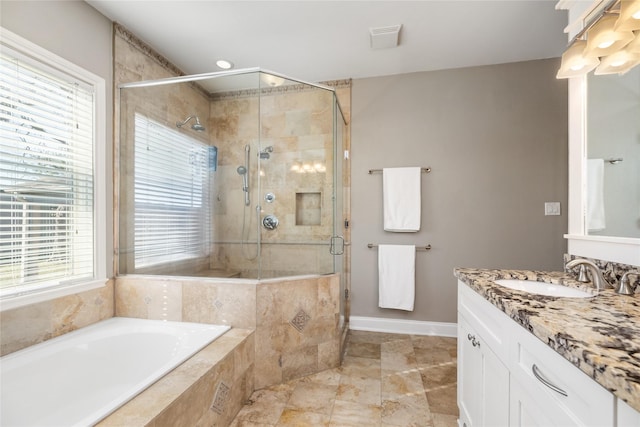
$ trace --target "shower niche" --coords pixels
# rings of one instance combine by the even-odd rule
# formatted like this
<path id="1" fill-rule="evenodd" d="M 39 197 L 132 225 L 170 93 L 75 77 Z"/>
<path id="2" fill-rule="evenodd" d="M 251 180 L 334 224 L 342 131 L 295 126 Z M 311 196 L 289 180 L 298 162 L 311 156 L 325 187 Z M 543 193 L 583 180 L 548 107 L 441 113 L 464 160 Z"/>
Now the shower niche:
<path id="1" fill-rule="evenodd" d="M 311 226 L 317 226 L 321 225 L 322 212 L 321 208 L 322 194 L 321 192 L 298 192 L 296 195 L 295 209 L 296 215 L 296 225 Z"/>
<path id="2" fill-rule="evenodd" d="M 341 235 L 343 190 L 342 157 L 346 125 L 334 88 L 305 82 L 257 68 L 124 84 L 119 89 L 119 219 L 118 274 L 137 274 L 250 278 L 255 279 L 339 272 L 343 261 L 330 253 L 332 237 Z M 267 229 L 262 225 L 267 218 L 278 218 L 278 226 Z"/>

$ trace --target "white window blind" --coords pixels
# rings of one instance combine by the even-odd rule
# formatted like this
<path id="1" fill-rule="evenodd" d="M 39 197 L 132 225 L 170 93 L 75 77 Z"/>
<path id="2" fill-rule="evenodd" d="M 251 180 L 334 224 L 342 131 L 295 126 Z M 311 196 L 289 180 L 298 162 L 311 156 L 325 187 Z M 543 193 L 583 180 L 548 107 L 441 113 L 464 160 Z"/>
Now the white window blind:
<path id="1" fill-rule="evenodd" d="M 27 293 L 34 290 L 83 281 L 94 277 L 94 158 L 94 100 L 93 87 L 4 47 L 0 59 L 0 295 Z"/>
<path id="2" fill-rule="evenodd" d="M 135 117 L 134 182 L 135 225 L 134 240 L 134 260 L 136 269 L 162 263 L 204 256 L 208 250 L 210 218 L 208 162 L 209 147 L 205 144 L 137 113 Z"/>

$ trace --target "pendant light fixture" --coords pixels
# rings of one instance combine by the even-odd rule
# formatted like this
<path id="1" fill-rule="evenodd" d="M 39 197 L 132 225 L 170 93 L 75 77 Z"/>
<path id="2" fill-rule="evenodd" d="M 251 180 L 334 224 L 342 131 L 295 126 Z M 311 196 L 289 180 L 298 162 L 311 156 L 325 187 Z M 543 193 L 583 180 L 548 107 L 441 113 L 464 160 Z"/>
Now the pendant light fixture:
<path id="1" fill-rule="evenodd" d="M 640 0 L 620 0 L 620 14 L 615 26 L 615 31 L 634 30 L 640 30 Z"/>
<path id="2" fill-rule="evenodd" d="M 562 58 L 561 67 L 557 74 L 556 78 L 567 78 L 580 76 L 589 72 L 598 66 L 600 62 L 597 57 L 589 56 L 585 56 L 585 49 L 587 45 L 587 42 L 583 40 L 577 40 L 563 53 Z"/>
<path id="3" fill-rule="evenodd" d="M 603 58 L 602 59 L 599 66 L 595 69 L 594 73 L 595 75 L 616 74 L 624 74 L 632 68 L 640 63 L 640 54 L 632 52 L 627 49 L 623 49 L 608 56 Z"/>
<path id="4" fill-rule="evenodd" d="M 635 38 L 627 45 L 626 49 L 632 52 L 640 54 L 640 31 L 636 31 L 635 34 Z"/>
<path id="5" fill-rule="evenodd" d="M 561 67 L 557 74 L 557 78 L 567 78 L 583 76 L 595 68 L 595 75 L 610 74 L 624 74 L 632 68 L 640 64 L 640 0 L 604 0 L 596 10 L 592 11 L 590 19 L 584 22 L 584 27 L 574 38 L 562 57 Z"/>
<path id="6" fill-rule="evenodd" d="M 627 30 L 616 31 L 614 27 L 618 19 L 617 15 L 611 14 L 604 16 L 587 31 L 587 45 L 585 54 L 592 56 L 606 56 L 618 51 L 630 42 L 634 37 L 633 31 Z"/>

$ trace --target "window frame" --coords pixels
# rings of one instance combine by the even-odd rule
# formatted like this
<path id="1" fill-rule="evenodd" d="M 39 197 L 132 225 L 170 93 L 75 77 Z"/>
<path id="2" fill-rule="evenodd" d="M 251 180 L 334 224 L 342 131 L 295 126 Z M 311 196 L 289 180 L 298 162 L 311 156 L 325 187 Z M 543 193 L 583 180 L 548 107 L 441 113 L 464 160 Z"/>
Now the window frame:
<path id="1" fill-rule="evenodd" d="M 38 290 L 33 289 L 26 291 L 17 291 L 0 297 L 0 312 L 81 292 L 102 287 L 107 283 L 107 215 L 106 211 L 107 203 L 106 184 L 107 180 L 106 161 L 106 83 L 103 78 L 41 47 L 0 26 L 0 49 L 7 47 L 44 65 L 93 87 L 94 92 L 93 167 L 93 177 L 94 193 L 93 204 L 94 236 L 93 258 L 94 274 L 92 278 L 87 280 L 70 284 L 44 285 Z"/>

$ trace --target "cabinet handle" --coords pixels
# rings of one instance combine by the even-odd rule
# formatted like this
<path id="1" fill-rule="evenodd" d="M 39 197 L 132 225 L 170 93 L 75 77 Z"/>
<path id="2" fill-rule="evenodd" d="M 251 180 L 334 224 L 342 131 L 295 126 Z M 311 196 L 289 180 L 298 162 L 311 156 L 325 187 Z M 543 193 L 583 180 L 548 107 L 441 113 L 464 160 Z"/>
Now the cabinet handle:
<path id="1" fill-rule="evenodd" d="M 532 371 L 534 375 L 538 380 L 551 389 L 556 392 L 564 396 L 568 397 L 568 395 L 565 391 L 548 381 L 540 372 L 536 364 L 532 364 Z"/>
<path id="2" fill-rule="evenodd" d="M 468 340 L 472 342 L 473 347 L 480 347 L 480 343 L 478 339 L 477 341 L 475 335 L 471 335 L 469 332 L 467 336 Z"/>

